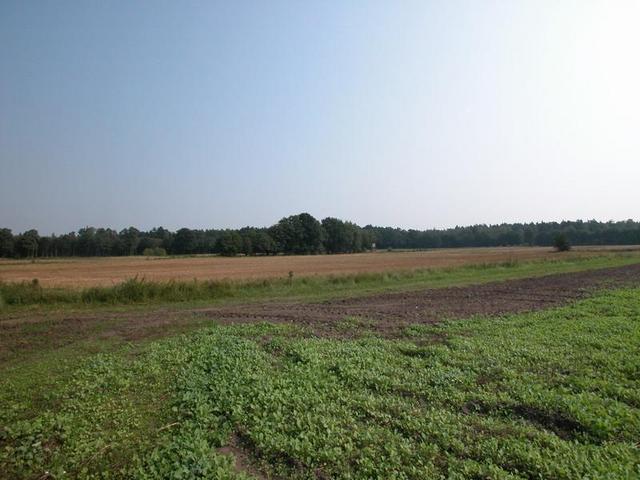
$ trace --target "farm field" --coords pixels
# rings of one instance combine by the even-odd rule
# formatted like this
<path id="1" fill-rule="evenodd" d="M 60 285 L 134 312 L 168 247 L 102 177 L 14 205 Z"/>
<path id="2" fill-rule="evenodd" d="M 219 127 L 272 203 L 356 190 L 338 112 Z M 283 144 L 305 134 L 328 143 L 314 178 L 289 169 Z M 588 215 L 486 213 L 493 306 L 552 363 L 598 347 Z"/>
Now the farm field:
<path id="1" fill-rule="evenodd" d="M 150 281 L 187 280 L 220 280 L 224 279 L 241 280 L 286 277 L 291 270 L 297 276 L 333 275 L 450 267 L 510 261 L 526 261 L 559 258 L 552 248 L 542 247 L 502 247 L 498 248 L 468 248 L 405 252 L 401 251 L 337 255 L 242 257 L 195 256 L 189 257 L 130 257 L 39 259 L 34 263 L 27 260 L 0 260 L 0 281 L 11 282 L 30 281 L 36 277 L 43 286 L 68 287 L 110 286 L 136 276 Z M 638 251 L 640 247 L 627 246 L 621 247 L 576 247 L 562 258 L 579 258 L 600 255 L 607 252 Z"/>
<path id="2" fill-rule="evenodd" d="M 640 480 L 640 142 L 635 121 L 640 110 L 640 1 L 576 1 L 252 2 L 8 2 L 0 5 L 0 480 Z"/>
<path id="3" fill-rule="evenodd" d="M 225 303 L 112 305 L 109 309 L 93 308 L 74 310 L 17 305 L 0 313 L 0 479 L 130 478 L 293 479 L 390 479 L 470 478 L 521 479 L 638 478 L 640 469 L 640 256 L 635 252 L 602 252 L 598 255 L 453 267 L 405 274 L 344 277 L 345 281 L 299 279 L 262 291 L 250 283 L 238 285 L 248 291 Z"/>

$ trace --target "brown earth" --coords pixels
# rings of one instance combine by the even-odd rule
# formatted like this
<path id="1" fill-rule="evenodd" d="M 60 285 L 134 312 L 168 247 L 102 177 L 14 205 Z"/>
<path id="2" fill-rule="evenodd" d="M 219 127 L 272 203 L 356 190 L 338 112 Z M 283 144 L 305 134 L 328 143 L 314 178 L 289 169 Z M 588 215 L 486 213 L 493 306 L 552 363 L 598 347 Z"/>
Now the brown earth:
<path id="1" fill-rule="evenodd" d="M 320 334 L 341 335 L 341 321 L 348 317 L 356 317 L 370 321 L 375 330 L 386 335 L 395 335 L 401 327 L 412 324 L 433 323 L 447 319 L 458 319 L 476 316 L 492 316 L 553 308 L 586 297 L 598 289 L 626 286 L 640 286 L 640 264 L 627 266 L 593 270 L 458 287 L 449 287 L 410 292 L 391 293 L 305 304 L 299 303 L 258 304 L 204 309 L 199 313 L 224 323 L 237 323 L 263 321 L 303 325 Z"/>
<path id="2" fill-rule="evenodd" d="M 230 455 L 234 462 L 234 468 L 237 473 L 242 474 L 249 475 L 253 478 L 258 479 L 266 479 L 267 477 L 260 472 L 254 465 L 250 454 L 248 453 L 250 449 L 243 445 L 241 439 L 237 434 L 233 434 L 230 439 L 227 445 L 217 449 L 217 452 L 224 455 Z"/>
<path id="3" fill-rule="evenodd" d="M 229 258 L 214 256 L 176 257 L 128 257 L 40 259 L 34 262 L 23 260 L 0 260 L 0 281 L 12 282 L 29 281 L 37 278 L 42 286 L 81 287 L 101 285 L 111 285 L 136 276 L 155 281 L 206 279 L 246 279 L 286 277 L 291 270 L 297 276 L 344 274 L 449 267 L 472 264 L 495 263 L 506 261 L 526 261 L 550 258 L 556 258 L 553 249 L 544 247 L 502 247 L 490 248 L 441 249 L 428 251 L 394 252 L 381 251 L 372 253 L 333 255 L 250 257 L 237 257 Z M 572 251 L 562 255 L 566 258 L 591 256 L 610 251 L 640 249 L 632 246 L 612 247 L 577 247 Z"/>
<path id="4" fill-rule="evenodd" d="M 626 286 L 640 287 L 640 264 L 626 266 L 459 287 L 451 287 L 410 292 L 381 294 L 313 303 L 270 303 L 233 305 L 187 311 L 181 310 L 159 309 L 141 312 L 96 312 L 83 314 L 51 313 L 38 315 L 25 313 L 0 319 L 0 362 L 19 357 L 24 353 L 40 348 L 56 348 L 81 341 L 111 339 L 130 341 L 164 336 L 213 323 L 229 324 L 266 321 L 280 323 L 288 323 L 308 328 L 311 334 L 326 336 L 350 337 L 358 334 L 358 328 L 344 329 L 345 317 L 355 317 L 366 328 L 388 337 L 398 336 L 402 327 L 410 324 L 433 323 L 446 319 L 468 318 L 477 315 L 497 315 L 545 309 L 560 306 L 589 295 L 598 289 Z"/>

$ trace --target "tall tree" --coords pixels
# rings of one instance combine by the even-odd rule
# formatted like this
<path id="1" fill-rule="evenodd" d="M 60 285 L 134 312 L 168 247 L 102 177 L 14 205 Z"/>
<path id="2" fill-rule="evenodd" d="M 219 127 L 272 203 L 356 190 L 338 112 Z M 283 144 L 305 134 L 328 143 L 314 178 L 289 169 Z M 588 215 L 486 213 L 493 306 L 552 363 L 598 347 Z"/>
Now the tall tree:
<path id="1" fill-rule="evenodd" d="M 133 227 L 131 227 L 122 230 L 119 234 L 119 237 L 123 244 L 124 251 L 125 255 L 134 255 L 136 252 L 138 244 L 140 240 L 140 231 Z"/>
<path id="2" fill-rule="evenodd" d="M 325 250 L 329 253 L 341 253 L 360 252 L 365 248 L 369 247 L 371 242 L 366 242 L 361 228 L 351 222 L 347 222 L 331 217 L 322 220 L 322 226 L 325 233 L 324 244 Z M 365 237 L 369 239 L 369 234 Z"/>
<path id="3" fill-rule="evenodd" d="M 273 239 L 267 232 L 263 231 L 254 231 L 251 235 L 252 246 L 254 254 L 259 254 L 268 255 L 276 253 L 276 245 Z"/>
<path id="4" fill-rule="evenodd" d="M 324 232 L 319 221 L 307 213 L 303 213 L 284 218 L 270 229 L 270 233 L 277 243 L 279 248 L 286 253 L 301 254 L 318 253 L 322 251 L 323 245 Z"/>
<path id="5" fill-rule="evenodd" d="M 217 241 L 216 246 L 216 251 L 222 255 L 227 256 L 234 256 L 242 252 L 244 244 L 243 239 L 237 231 L 230 230 L 225 232 Z"/>
<path id="6" fill-rule="evenodd" d="M 177 231 L 174 239 L 171 252 L 177 254 L 189 254 L 194 253 L 196 246 L 196 238 L 194 233 L 191 229 L 183 228 Z"/>
<path id="7" fill-rule="evenodd" d="M 14 250 L 14 238 L 11 230 L 3 227 L 0 231 L 0 257 L 13 257 L 15 253 Z"/>
<path id="8" fill-rule="evenodd" d="M 28 257 L 30 258 L 38 256 L 38 250 L 39 242 L 40 238 L 37 230 L 33 229 L 25 232 L 20 235 L 18 241 L 18 248 L 19 254 L 23 257 Z"/>

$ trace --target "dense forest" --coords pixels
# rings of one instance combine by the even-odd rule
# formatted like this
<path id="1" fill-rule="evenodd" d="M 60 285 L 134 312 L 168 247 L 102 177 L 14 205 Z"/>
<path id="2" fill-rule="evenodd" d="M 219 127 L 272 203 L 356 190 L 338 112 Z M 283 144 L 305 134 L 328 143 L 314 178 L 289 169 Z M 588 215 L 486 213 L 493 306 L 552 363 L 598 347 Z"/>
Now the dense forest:
<path id="1" fill-rule="evenodd" d="M 371 249 L 414 249 L 527 245 L 550 246 L 559 234 L 564 234 L 572 245 L 623 245 L 640 244 L 640 222 L 629 220 L 620 222 L 574 221 L 532 223 L 522 224 L 478 225 L 440 230 L 418 230 L 370 226 L 361 227 L 351 222 L 330 218 L 319 221 L 307 213 L 285 217 L 270 228 L 212 229 L 205 230 L 183 228 L 175 232 L 159 227 L 144 232 L 130 227 L 119 232 L 109 228 L 86 227 L 63 235 L 40 236 L 35 229 L 14 235 L 10 229 L 0 228 L 0 257 L 16 258 L 70 256 L 175 255 L 183 254 L 258 255 L 340 253 L 360 252 Z"/>

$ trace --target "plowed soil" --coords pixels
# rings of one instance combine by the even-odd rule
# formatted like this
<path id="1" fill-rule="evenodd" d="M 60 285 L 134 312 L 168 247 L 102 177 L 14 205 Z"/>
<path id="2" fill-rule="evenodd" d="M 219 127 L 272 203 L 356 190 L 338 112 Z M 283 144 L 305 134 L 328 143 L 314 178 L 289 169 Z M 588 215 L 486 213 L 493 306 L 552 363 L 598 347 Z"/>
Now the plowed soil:
<path id="1" fill-rule="evenodd" d="M 265 321 L 278 323 L 285 322 L 307 326 L 321 334 L 340 333 L 339 322 L 346 317 L 358 317 L 373 321 L 374 329 L 381 333 L 393 334 L 401 327 L 411 324 L 432 323 L 447 319 L 467 318 L 480 315 L 490 316 L 546 309 L 562 305 L 585 297 L 599 289 L 626 286 L 640 286 L 640 264 L 628 266 L 562 274 L 460 287 L 439 288 L 413 292 L 392 293 L 306 304 L 268 304 L 248 305 L 210 309 L 200 312 L 225 323 Z"/>

